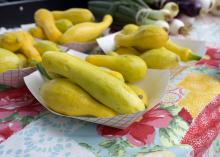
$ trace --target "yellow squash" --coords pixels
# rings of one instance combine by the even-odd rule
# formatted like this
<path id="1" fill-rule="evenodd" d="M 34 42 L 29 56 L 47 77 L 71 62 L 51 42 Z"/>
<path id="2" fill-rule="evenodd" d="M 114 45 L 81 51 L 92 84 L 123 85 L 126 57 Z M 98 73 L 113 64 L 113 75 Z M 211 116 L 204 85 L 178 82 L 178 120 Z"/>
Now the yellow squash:
<path id="1" fill-rule="evenodd" d="M 136 32 L 139 28 L 140 27 L 134 24 L 128 24 L 124 26 L 121 32 L 122 33 L 126 35 Z"/>
<path id="2" fill-rule="evenodd" d="M 137 94 L 140 99 L 144 102 L 146 108 L 148 105 L 148 99 L 147 95 L 144 90 L 137 86 L 136 85 L 128 84 L 129 87 Z"/>
<path id="3" fill-rule="evenodd" d="M 112 76 L 113 76 L 118 79 L 124 82 L 125 81 L 123 75 L 120 73 L 116 71 L 104 68 L 102 68 L 102 70 L 111 75 Z"/>
<path id="4" fill-rule="evenodd" d="M 65 53 L 60 53 L 48 52 L 43 55 L 42 63 L 46 70 L 63 76 L 67 78 L 72 82 L 79 86 L 97 100 L 108 107 L 121 114 L 129 114 L 144 110 L 145 107 L 143 102 L 139 98 L 125 83 L 111 75 L 100 69 L 100 68 L 80 59 L 72 55 Z"/>
<path id="5" fill-rule="evenodd" d="M 33 37 L 41 39 L 46 39 L 46 36 L 43 31 L 40 27 L 33 27 L 28 30 L 28 31 Z"/>
<path id="6" fill-rule="evenodd" d="M 22 32 L 17 32 L 17 36 L 23 36 L 23 38 L 21 42 L 22 42 L 22 45 L 20 51 L 27 57 L 29 62 L 35 61 L 36 62 L 41 62 L 41 60 L 42 60 L 40 55 L 36 48 L 34 46 L 34 41 L 32 37 L 29 33 L 25 32 L 24 32 L 20 31 Z"/>
<path id="7" fill-rule="evenodd" d="M 75 42 L 88 42 L 94 40 L 98 37 L 102 35 L 105 30 L 112 24 L 112 19 L 111 15 L 106 15 L 103 19 L 103 21 L 98 23 L 91 22 L 87 22 L 75 25 L 68 29 L 62 36 L 59 43 L 64 44 Z"/>
<path id="8" fill-rule="evenodd" d="M 149 68 L 158 69 L 164 69 L 173 68 L 177 66 L 178 66 L 179 62 L 179 56 L 163 47 L 162 48 L 154 49 L 147 51 L 140 56 L 146 63 Z"/>
<path id="9" fill-rule="evenodd" d="M 2 47 L 9 50 L 13 49 L 14 51 L 18 51 L 22 53 L 27 57 L 30 62 L 33 61 L 39 62 L 41 61 L 41 57 L 39 53 L 33 45 L 34 41 L 32 37 L 28 32 L 22 31 L 18 31 L 16 32 L 9 32 L 1 36 L 1 41 L 4 41 L 1 43 L 1 47 Z M 11 40 L 12 39 L 14 40 Z"/>
<path id="10" fill-rule="evenodd" d="M 188 48 L 183 47 L 177 44 L 170 40 L 167 40 L 169 41 L 165 44 L 165 48 L 166 48 L 171 51 L 175 53 L 179 56 L 182 61 L 198 60 L 202 59 L 201 58 L 201 57 L 194 53 Z"/>
<path id="11" fill-rule="evenodd" d="M 159 48 L 165 45 L 168 39 L 169 38 L 167 33 L 165 30 L 158 26 L 152 25 L 148 25 L 144 27 L 141 27 L 136 31 L 132 33 L 126 35 L 122 33 L 117 34 L 115 37 L 116 46 L 119 47 L 133 47 L 137 49 L 137 50 L 144 51 L 149 49 L 158 48 Z"/>
<path id="12" fill-rule="evenodd" d="M 20 61 L 20 67 L 24 68 L 25 67 L 27 66 L 28 62 L 26 57 L 22 54 L 18 53 L 17 55 Z"/>
<path id="13" fill-rule="evenodd" d="M 47 51 L 60 51 L 60 50 L 57 44 L 51 41 L 45 40 L 40 40 L 42 41 L 37 41 L 34 45 L 35 47 L 41 55 L 41 56 Z"/>
<path id="14" fill-rule="evenodd" d="M 22 41 L 21 43 L 22 37 L 15 35 L 16 34 L 11 32 L 7 32 L 3 34 L 0 37 L 0 47 L 8 50 L 14 52 L 18 51 L 21 47 L 22 45 Z"/>
<path id="15" fill-rule="evenodd" d="M 92 64 L 103 67 L 106 67 L 113 70 L 120 72 L 123 76 L 126 82 L 135 82 L 140 80 L 143 79 L 146 74 L 147 70 L 147 67 L 144 61 L 140 57 L 132 55 L 119 55 L 115 56 L 103 55 L 90 55 L 86 57 L 86 61 Z"/>
<path id="16" fill-rule="evenodd" d="M 47 72 L 50 78 L 54 79 L 57 78 L 65 78 L 62 76 L 51 72 Z"/>
<path id="17" fill-rule="evenodd" d="M 42 28 L 47 38 L 52 41 L 56 41 L 55 42 L 59 40 L 62 35 L 62 34 L 56 26 L 55 23 L 52 13 L 46 9 L 40 9 L 36 11 L 34 15 L 34 18 L 37 25 Z"/>
<path id="18" fill-rule="evenodd" d="M 142 54 L 135 49 L 131 47 L 121 47 L 117 48 L 115 52 L 118 54 L 122 55 L 123 54 L 137 55 L 140 56 L 138 55 Z"/>
<path id="19" fill-rule="evenodd" d="M 5 49 L 0 48 L 0 73 L 7 71 L 7 70 L 16 69 L 20 67 L 20 61 L 17 55 L 12 52 Z"/>
<path id="20" fill-rule="evenodd" d="M 119 54 L 113 51 L 111 52 L 110 52 L 107 54 L 105 55 L 114 56 L 118 56 Z"/>
<path id="21" fill-rule="evenodd" d="M 92 22 L 94 21 L 94 17 L 91 11 L 87 9 L 79 8 L 73 8 L 63 11 L 52 11 L 53 17 L 57 20 L 63 19 L 67 19 L 71 21 L 74 25 L 75 24 L 86 22 Z"/>
<path id="22" fill-rule="evenodd" d="M 78 86 L 73 83 L 71 83 L 68 79 L 64 78 L 56 78 L 58 79 L 51 80 L 47 82 L 42 86 L 40 90 L 40 94 L 45 102 L 47 106 L 56 112 L 66 115 L 71 116 L 84 116 L 103 117 L 112 117 L 117 115 L 117 113 L 112 110 L 104 105 L 100 103 L 93 98 L 87 93 Z"/>
<path id="23" fill-rule="evenodd" d="M 60 31 L 60 32 L 64 33 L 65 32 L 72 26 L 73 26 L 72 22 L 70 20 L 66 19 L 61 19 L 59 20 L 58 20 L 55 22 L 56 26 Z"/>

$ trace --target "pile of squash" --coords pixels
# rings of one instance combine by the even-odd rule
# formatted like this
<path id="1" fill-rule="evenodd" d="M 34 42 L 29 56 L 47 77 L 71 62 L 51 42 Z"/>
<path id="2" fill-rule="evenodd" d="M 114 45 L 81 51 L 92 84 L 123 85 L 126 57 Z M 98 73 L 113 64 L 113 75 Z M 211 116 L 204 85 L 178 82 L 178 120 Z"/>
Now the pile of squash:
<path id="1" fill-rule="evenodd" d="M 50 11 L 46 9 L 39 9 L 35 12 L 34 17 L 35 22 L 36 26 L 31 28 L 27 31 L 22 30 L 10 32 L 5 33 L 0 35 L 0 49 L 1 54 L 0 63 L 0 72 L 5 72 L 9 70 L 16 69 L 21 69 L 29 67 L 34 67 L 38 63 L 42 61 L 42 57 L 45 51 L 49 51 L 58 52 L 63 51 L 59 48 L 58 44 L 78 43 L 82 43 L 91 42 L 96 40 L 96 38 L 100 37 L 107 28 L 111 25 L 113 20 L 111 16 L 109 15 L 104 16 L 102 22 L 96 22 L 93 14 L 88 9 L 76 8 L 72 8 L 64 11 Z"/>
<path id="2" fill-rule="evenodd" d="M 46 9 L 40 9 L 36 11 L 34 17 L 36 25 L 36 27 L 29 29 L 30 34 L 35 37 L 41 39 L 47 39 L 54 42 L 61 44 L 66 44 L 78 42 L 89 42 L 94 41 L 103 34 L 104 31 L 111 25 L 113 20 L 111 16 L 112 15 L 108 15 L 104 16 L 102 21 L 100 22 L 96 22 L 94 21 L 95 19 L 92 13 L 87 9 L 76 8 L 72 8 L 64 11 L 50 11 Z"/>
<path id="3" fill-rule="evenodd" d="M 54 42 L 44 40 L 40 41 L 35 41 L 34 39 L 28 32 L 24 31 L 16 31 L 12 32 L 7 32 L 1 35 L 0 38 L 0 53 L 1 57 L 0 58 L 0 72 L 4 72 L 13 69 L 20 69 L 34 66 L 38 63 L 42 61 L 42 57 L 43 53 L 49 50 L 58 51 L 60 50 L 57 44 L 53 43 Z"/>

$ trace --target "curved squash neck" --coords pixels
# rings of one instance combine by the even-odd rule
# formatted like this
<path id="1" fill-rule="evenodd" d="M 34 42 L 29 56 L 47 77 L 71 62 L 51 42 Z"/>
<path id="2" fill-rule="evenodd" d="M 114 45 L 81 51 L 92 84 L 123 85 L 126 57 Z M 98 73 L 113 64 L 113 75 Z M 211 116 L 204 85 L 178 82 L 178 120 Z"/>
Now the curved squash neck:
<path id="1" fill-rule="evenodd" d="M 112 19 L 109 17 L 104 17 L 103 21 L 102 21 L 96 24 L 99 24 L 96 26 L 100 29 L 104 30 L 108 28 L 111 24 L 112 23 Z"/>
<path id="2" fill-rule="evenodd" d="M 54 18 L 56 19 L 60 19 L 63 18 L 63 11 L 53 11 L 52 13 Z"/>

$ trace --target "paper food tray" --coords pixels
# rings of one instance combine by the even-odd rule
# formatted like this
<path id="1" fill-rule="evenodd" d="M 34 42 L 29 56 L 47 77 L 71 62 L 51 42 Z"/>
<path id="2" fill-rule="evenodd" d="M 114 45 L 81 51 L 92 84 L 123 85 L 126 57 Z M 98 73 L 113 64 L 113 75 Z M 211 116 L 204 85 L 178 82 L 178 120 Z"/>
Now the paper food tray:
<path id="1" fill-rule="evenodd" d="M 92 50 L 99 45 L 96 43 L 98 42 L 94 41 L 92 42 L 78 43 L 76 42 L 67 44 L 63 44 L 62 46 L 67 47 L 67 48 L 82 52 L 86 53 L 90 53 L 88 52 Z"/>
<path id="2" fill-rule="evenodd" d="M 193 40 L 187 39 L 182 39 L 175 37 L 169 37 L 173 40 L 172 41 L 184 47 L 188 47 L 189 48 L 195 53 L 196 53 L 201 56 L 201 57 L 205 55 L 206 50 L 205 43 L 204 41 Z M 117 33 L 116 33 L 102 37 L 97 39 L 97 42 L 100 48 L 106 53 L 110 52 L 114 50 L 115 50 L 115 40 L 114 42 L 115 35 L 119 33 L 118 31 Z"/>
<path id="3" fill-rule="evenodd" d="M 86 53 L 90 53 L 88 52 L 92 50 L 99 45 L 97 43 L 96 41 L 91 41 L 93 42 L 75 42 L 67 44 L 60 45 L 66 47 L 69 49 L 72 49 L 78 51 Z M 21 29 L 27 31 L 31 28 L 35 27 L 37 26 L 33 23 L 29 24 L 25 24 L 21 25 Z M 109 34 L 110 29 L 106 29 L 108 30 L 104 31 L 104 35 L 105 35 Z"/>
<path id="4" fill-rule="evenodd" d="M 205 55 L 206 51 L 205 42 L 203 41 L 194 40 L 188 39 L 184 39 L 176 37 L 170 37 L 172 41 L 184 47 L 188 47 L 189 48 L 195 53 L 196 53 L 201 57 Z M 120 32 L 116 32 L 116 33 L 102 37 L 97 39 L 97 42 L 99 46 L 106 54 L 110 52 L 115 50 L 115 40 L 114 42 L 115 35 L 116 35 Z M 191 61 L 187 62 L 180 62 L 178 66 L 172 69 L 170 69 L 171 75 L 171 79 L 173 78 L 184 70 L 189 67 L 195 63 L 195 61 Z"/>
<path id="5" fill-rule="evenodd" d="M 29 68 L 16 69 L 5 71 L 7 72 L 0 73 L 0 84 L 5 85 L 12 87 L 17 88 L 24 86 L 25 82 L 24 84 L 24 77 L 28 75 L 37 69 L 34 67 L 27 67 Z M 3 27 L 1 27 L 0 30 L 0 35 L 5 33 L 7 32 L 18 31 L 23 30 L 19 27 L 17 28 L 7 29 Z"/>
<path id="6" fill-rule="evenodd" d="M 68 116 L 57 113 L 47 107 L 46 104 L 41 97 L 39 93 L 41 87 L 45 81 L 42 77 L 40 73 L 37 71 L 24 78 L 25 83 L 28 88 L 35 98 L 46 108 L 51 112 L 57 115 L 73 118 L 82 120 L 95 123 L 109 126 L 119 128 L 126 128 L 136 120 L 140 118 L 146 111 L 150 109 L 154 106 L 158 104 L 165 93 L 167 85 L 168 85 L 169 77 L 169 71 L 167 70 L 152 70 L 148 69 L 148 74 L 142 81 L 135 83 L 136 85 L 141 87 L 148 95 L 149 101 L 149 105 L 147 109 L 143 111 L 128 115 L 121 115 L 110 118 L 100 118 L 82 117 Z M 79 57 L 83 59 L 88 55 L 73 50 L 69 50 L 68 53 Z"/>
<path id="7" fill-rule="evenodd" d="M 34 67 L 30 67 L 28 68 L 27 68 L 11 70 L 5 71 L 7 72 L 0 73 L 0 84 L 5 85 L 12 87 L 17 88 L 24 86 L 24 77 L 28 75 L 37 69 Z"/>
<path id="8" fill-rule="evenodd" d="M 66 44 L 60 45 L 65 47 L 67 47 L 65 48 L 72 49 L 78 51 L 87 53 L 88 52 L 95 48 L 97 46 L 98 46 L 97 42 L 95 41 L 92 42 L 80 43 L 75 42 L 73 43 Z M 22 30 L 28 31 L 31 27 L 32 28 L 37 26 L 33 23 L 29 24 L 25 24 L 21 25 Z"/>
<path id="9" fill-rule="evenodd" d="M 98 45 L 97 41 L 93 41 L 89 42 L 75 42 L 67 44 L 60 45 L 66 47 L 67 47 L 67 48 L 81 52 L 83 52 L 89 54 L 90 52 L 91 51 L 97 47 Z M 109 34 L 110 30 L 111 29 L 106 29 L 108 30 L 104 31 L 103 35 L 105 36 Z"/>

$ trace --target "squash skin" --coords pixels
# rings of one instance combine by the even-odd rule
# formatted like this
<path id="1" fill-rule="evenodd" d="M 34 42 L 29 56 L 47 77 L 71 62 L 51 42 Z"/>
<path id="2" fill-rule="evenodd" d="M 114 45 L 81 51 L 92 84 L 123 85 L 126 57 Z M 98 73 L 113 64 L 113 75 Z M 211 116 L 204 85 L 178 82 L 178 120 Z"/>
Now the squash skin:
<path id="1" fill-rule="evenodd" d="M 0 48 L 0 73 L 13 69 L 15 69 L 19 68 L 20 64 L 20 61 L 17 55 L 12 52 L 5 49 Z"/>
<path id="2" fill-rule="evenodd" d="M 104 31 L 111 25 L 113 20 L 111 15 L 106 15 L 101 22 L 97 23 L 91 22 L 87 22 L 75 25 L 69 28 L 62 36 L 59 42 L 62 44 L 66 44 L 76 42 L 88 42 L 93 41 L 100 36 L 101 36 Z"/>
<path id="3" fill-rule="evenodd" d="M 67 78 L 72 82 L 75 83 L 97 100 L 115 111 L 121 114 L 129 114 L 144 110 L 145 109 L 144 104 L 139 98 L 125 83 L 111 75 L 102 70 L 98 67 L 84 61 L 70 54 L 62 53 L 46 52 L 43 56 L 42 63 L 46 70 L 63 76 Z"/>
<path id="4" fill-rule="evenodd" d="M 120 72 L 123 76 L 126 82 L 130 82 L 131 83 L 139 81 L 144 78 L 147 72 L 147 66 L 144 61 L 144 60 L 137 56 L 133 55 L 119 55 L 115 56 L 103 55 L 90 55 L 86 57 L 86 61 L 97 66 L 105 67 L 110 69 L 113 70 Z"/>
<path id="5" fill-rule="evenodd" d="M 57 78 L 44 83 L 40 90 L 40 94 L 46 103 L 48 107 L 57 112 L 63 114 L 70 116 L 83 116 L 106 117 L 112 117 L 117 115 L 117 113 L 97 101 L 93 98 L 87 93 L 78 86 L 75 84 L 70 82 L 68 79 L 64 78 Z"/>
<path id="6" fill-rule="evenodd" d="M 151 25 L 147 25 L 147 26 L 140 27 L 137 31 L 133 32 L 134 33 L 126 34 L 120 33 L 115 36 L 115 40 L 117 48 L 118 47 L 131 47 L 135 48 L 140 51 L 144 51 L 150 49 L 159 48 L 164 46 L 168 40 L 169 38 L 167 32 L 163 29 L 158 26 Z"/>
<path id="7" fill-rule="evenodd" d="M 45 9 L 40 9 L 36 11 L 34 15 L 35 22 L 37 25 L 38 26 L 42 28 L 47 38 L 52 41 L 57 42 L 60 38 L 62 35 L 62 34 L 56 26 L 55 23 L 55 21 L 52 14 L 49 10 Z"/>
<path id="8" fill-rule="evenodd" d="M 53 16 L 55 20 L 66 19 L 70 20 L 72 23 L 73 24 L 77 24 L 85 22 L 93 22 L 94 20 L 94 16 L 90 10 L 81 8 L 73 8 L 63 11 L 52 11 Z"/>

